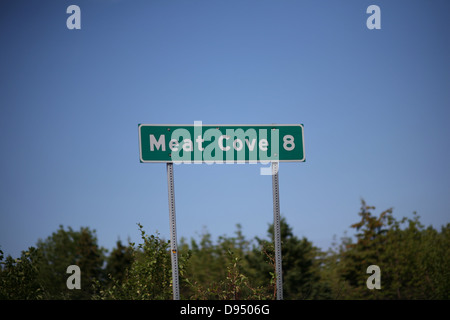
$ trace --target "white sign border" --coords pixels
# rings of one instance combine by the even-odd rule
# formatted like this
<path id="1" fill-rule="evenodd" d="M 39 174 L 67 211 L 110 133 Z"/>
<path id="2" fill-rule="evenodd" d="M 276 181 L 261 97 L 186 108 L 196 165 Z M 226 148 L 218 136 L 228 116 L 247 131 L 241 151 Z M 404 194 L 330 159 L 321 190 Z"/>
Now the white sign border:
<path id="1" fill-rule="evenodd" d="M 154 127 L 161 126 L 167 127 L 168 126 L 172 126 L 193 127 L 197 126 L 204 127 L 202 126 L 234 127 L 240 127 L 243 129 L 245 129 L 241 127 L 265 127 L 272 126 L 276 127 L 285 126 L 299 126 L 301 129 L 302 141 L 302 145 L 303 159 L 297 160 L 278 160 L 275 162 L 305 162 L 306 160 L 305 154 L 304 133 L 304 124 L 204 124 L 200 125 L 190 124 L 138 124 L 139 146 L 139 157 L 141 163 L 181 163 L 192 164 L 196 163 L 200 164 L 205 163 L 216 163 L 216 161 L 210 161 L 210 160 L 198 162 L 192 161 L 187 163 L 183 160 L 177 161 L 148 160 L 143 160 L 142 157 L 141 129 L 144 125 L 145 127 L 154 126 Z M 249 163 L 249 161 L 235 160 L 231 162 L 224 161 L 223 163 L 232 164 L 240 164 Z M 270 161 L 261 161 L 259 160 L 254 163 L 265 164 L 272 162 Z"/>

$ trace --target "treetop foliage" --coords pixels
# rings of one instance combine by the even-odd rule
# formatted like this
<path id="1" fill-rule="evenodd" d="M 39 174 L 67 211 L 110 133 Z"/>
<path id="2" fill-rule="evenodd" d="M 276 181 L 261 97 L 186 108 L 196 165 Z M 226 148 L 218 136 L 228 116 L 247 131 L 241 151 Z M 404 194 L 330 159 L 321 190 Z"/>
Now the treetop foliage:
<path id="1" fill-rule="evenodd" d="M 283 287 L 285 299 L 450 299 L 450 223 L 438 230 L 422 225 L 417 214 L 410 218 L 395 219 L 391 208 L 374 215 L 375 207 L 367 205 L 363 199 L 359 215 L 360 220 L 350 226 L 355 232 L 354 238 L 344 237 L 330 249 L 324 252 L 304 237 L 298 238 L 285 219 L 281 220 Z M 95 230 L 84 227 L 77 231 L 62 226 L 45 240 L 38 240 L 36 246 L 23 251 L 19 258 L 5 257 L 0 249 L 0 299 L 172 299 L 172 273 L 169 241 L 160 238 L 158 234 L 148 235 L 142 225 L 138 224 L 142 242 L 137 245 L 133 243 L 123 244 L 120 240 L 108 255 L 107 249 L 99 247 Z M 206 230 L 199 239 L 181 240 L 178 246 L 181 299 L 254 299 L 276 299 L 276 282 L 273 237 L 273 224 L 268 227 L 267 238 L 246 239 L 239 224 L 233 237 L 221 236 L 214 242 Z M 66 272 L 68 265 L 78 265 L 81 271 L 81 289 L 69 290 L 65 283 L 70 275 Z M 371 265 L 378 265 L 381 271 L 381 289 L 369 289 L 366 284 L 369 275 L 366 270 Z"/>

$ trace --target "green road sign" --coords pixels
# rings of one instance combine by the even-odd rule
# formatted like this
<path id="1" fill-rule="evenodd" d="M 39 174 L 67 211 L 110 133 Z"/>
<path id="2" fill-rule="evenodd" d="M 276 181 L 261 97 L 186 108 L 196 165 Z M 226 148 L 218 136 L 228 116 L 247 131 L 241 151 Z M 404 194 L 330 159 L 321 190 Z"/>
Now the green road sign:
<path id="1" fill-rule="evenodd" d="M 305 161 L 304 146 L 303 125 L 299 124 L 279 125 L 203 125 L 197 122 L 193 125 L 159 124 L 139 124 L 139 138 L 140 162 L 209 163 L 236 163 L 299 162 Z"/>

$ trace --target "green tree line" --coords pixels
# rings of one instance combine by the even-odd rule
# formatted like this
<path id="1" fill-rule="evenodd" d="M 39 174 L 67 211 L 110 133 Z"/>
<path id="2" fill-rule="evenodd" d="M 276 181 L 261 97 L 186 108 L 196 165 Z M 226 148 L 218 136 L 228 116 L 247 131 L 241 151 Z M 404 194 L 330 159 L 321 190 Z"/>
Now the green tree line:
<path id="1" fill-rule="evenodd" d="M 285 219 L 281 220 L 283 287 L 285 299 L 450 299 L 450 223 L 438 230 L 421 224 L 416 214 L 411 218 L 394 219 L 391 208 L 377 215 L 373 213 L 375 208 L 362 201 L 359 220 L 350 226 L 356 233 L 354 237 L 343 237 L 325 252 L 304 237 L 297 237 Z M 137 224 L 141 234 L 141 242 L 124 244 L 120 240 L 110 252 L 98 245 L 96 232 L 86 227 L 76 230 L 61 227 L 46 239 L 37 241 L 36 246 L 22 252 L 20 258 L 6 257 L 0 249 L 0 299 L 172 299 L 172 277 L 170 251 L 170 243 L 157 234 L 148 235 L 141 224 Z M 222 236 L 214 241 L 206 230 L 198 239 L 182 239 L 178 245 L 179 253 L 180 293 L 182 299 L 212 299 L 216 300 L 253 299 L 276 299 L 275 263 L 273 241 L 273 225 L 269 226 L 266 238 L 245 239 L 241 226 L 237 225 L 234 236 Z M 70 275 L 66 271 L 69 265 L 80 266 L 81 289 L 67 289 L 66 281 Z M 371 265 L 380 266 L 381 289 L 369 289 L 366 284 L 368 277 L 367 268 Z"/>

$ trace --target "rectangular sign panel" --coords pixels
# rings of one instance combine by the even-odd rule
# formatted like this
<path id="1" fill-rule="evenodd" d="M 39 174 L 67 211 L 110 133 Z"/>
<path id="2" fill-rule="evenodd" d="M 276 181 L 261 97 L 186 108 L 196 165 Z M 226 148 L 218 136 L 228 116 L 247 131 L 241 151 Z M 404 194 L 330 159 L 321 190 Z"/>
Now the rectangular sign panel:
<path id="1" fill-rule="evenodd" d="M 139 124 L 139 138 L 140 162 L 209 163 L 263 163 L 279 161 L 284 162 L 305 162 L 303 124 L 275 125 L 203 125 L 199 122 L 193 125 L 159 124 Z"/>

